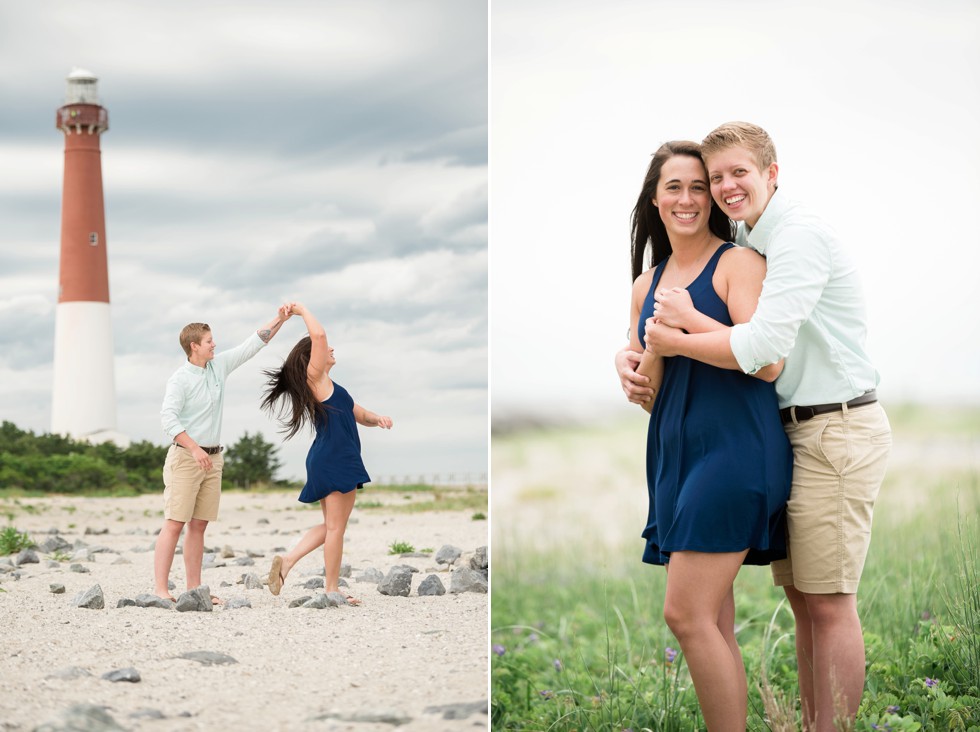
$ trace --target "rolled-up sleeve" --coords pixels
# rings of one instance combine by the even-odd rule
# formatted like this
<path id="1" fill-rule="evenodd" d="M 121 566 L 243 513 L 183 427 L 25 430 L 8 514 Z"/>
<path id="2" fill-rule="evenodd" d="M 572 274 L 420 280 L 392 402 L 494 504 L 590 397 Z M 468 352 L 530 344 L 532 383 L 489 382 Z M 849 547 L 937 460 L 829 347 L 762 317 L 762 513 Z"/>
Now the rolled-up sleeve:
<path id="1" fill-rule="evenodd" d="M 743 372 L 750 374 L 787 356 L 795 344 L 801 326 L 809 319 L 829 280 L 832 269 L 832 255 L 826 240 L 818 233 L 807 228 L 794 226 L 783 229 L 775 236 L 766 253 L 767 271 L 757 309 L 750 322 L 733 326 L 730 338 L 731 349 Z"/>
<path id="2" fill-rule="evenodd" d="M 176 374 L 168 380 L 161 410 L 161 423 L 164 431 L 171 439 L 186 430 L 180 419 L 180 413 L 184 403 L 184 390 L 180 388 Z"/>

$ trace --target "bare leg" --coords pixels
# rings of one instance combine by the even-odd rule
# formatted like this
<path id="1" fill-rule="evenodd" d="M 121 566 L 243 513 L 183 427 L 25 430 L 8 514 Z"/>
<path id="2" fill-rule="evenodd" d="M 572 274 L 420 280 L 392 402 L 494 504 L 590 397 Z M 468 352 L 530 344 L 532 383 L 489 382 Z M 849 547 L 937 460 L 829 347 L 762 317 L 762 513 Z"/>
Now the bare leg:
<path id="1" fill-rule="evenodd" d="M 742 703 L 740 713 L 741 717 L 747 718 L 747 681 L 744 663 L 735 635 L 735 612 L 734 589 L 730 587 L 718 617 L 718 627 L 720 632 L 728 645 L 733 657 L 738 675 L 738 689 Z"/>
<path id="2" fill-rule="evenodd" d="M 674 552 L 670 557 L 664 613 L 666 621 L 680 644 L 693 680 L 707 729 L 711 732 L 744 732 L 746 725 L 745 673 L 740 654 L 736 657 L 718 625 L 746 552 L 734 553 L 714 554 L 695 552 Z"/>
<path id="3" fill-rule="evenodd" d="M 183 553 L 187 586 L 188 590 L 201 586 L 202 582 L 201 575 L 203 558 L 204 534 L 209 521 L 192 518 L 188 525 L 188 533 L 185 539 Z"/>
<path id="4" fill-rule="evenodd" d="M 815 702 L 815 715 L 813 728 L 815 732 L 836 732 L 835 719 L 855 721 L 865 682 L 865 647 L 854 594 L 804 594 L 811 623 L 813 646 L 813 683 Z"/>
<path id="5" fill-rule="evenodd" d="M 798 675 L 804 732 L 810 732 L 814 729 L 813 722 L 813 717 L 816 707 L 815 702 L 813 668 L 813 646 L 812 623 L 804 594 L 798 591 L 793 585 L 783 587 L 795 617 L 796 631 L 796 651 L 798 667 Z"/>
<path id="6" fill-rule="evenodd" d="M 327 527 L 323 524 L 317 524 L 309 529 L 304 535 L 295 547 L 292 548 L 287 554 L 283 555 L 281 574 L 284 579 L 295 564 L 304 557 L 316 549 L 323 545 Z"/>
<path id="7" fill-rule="evenodd" d="M 154 557 L 154 571 L 155 595 L 167 599 L 172 599 L 169 589 L 169 576 L 177 543 L 185 523 L 169 519 L 165 519 L 163 526 L 155 542 Z"/>
<path id="8" fill-rule="evenodd" d="M 339 590 L 339 576 L 343 550 L 343 541 L 346 528 L 356 497 L 356 490 L 348 493 L 333 492 L 321 501 L 326 531 L 324 543 L 325 592 L 334 592 Z"/>

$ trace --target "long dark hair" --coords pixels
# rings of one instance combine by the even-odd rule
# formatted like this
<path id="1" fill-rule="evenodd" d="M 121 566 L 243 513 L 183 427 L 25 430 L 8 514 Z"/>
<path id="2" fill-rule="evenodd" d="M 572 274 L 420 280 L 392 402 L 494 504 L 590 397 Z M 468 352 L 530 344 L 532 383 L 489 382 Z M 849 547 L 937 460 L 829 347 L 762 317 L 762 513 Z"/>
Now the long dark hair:
<path id="1" fill-rule="evenodd" d="M 643 272 L 644 259 L 648 243 L 652 249 L 652 265 L 655 266 L 668 257 L 672 250 L 667 232 L 658 210 L 653 204 L 663 165 L 671 158 L 677 155 L 685 155 L 698 159 L 704 165 L 700 144 L 690 141 L 671 141 L 663 144 L 654 154 L 646 174 L 641 191 L 631 217 L 631 240 L 632 282 Z M 721 210 L 719 206 L 712 203 L 708 221 L 709 231 L 724 241 L 732 241 L 735 235 L 735 225 Z"/>
<path id="2" fill-rule="evenodd" d="M 283 425 L 281 431 L 287 440 L 292 438 L 305 424 L 315 426 L 319 417 L 326 418 L 326 409 L 316 398 L 308 382 L 307 371 L 311 355 L 311 338 L 307 335 L 300 339 L 288 355 L 279 369 L 264 370 L 263 374 L 267 377 L 266 388 L 260 408 L 267 411 Z"/>

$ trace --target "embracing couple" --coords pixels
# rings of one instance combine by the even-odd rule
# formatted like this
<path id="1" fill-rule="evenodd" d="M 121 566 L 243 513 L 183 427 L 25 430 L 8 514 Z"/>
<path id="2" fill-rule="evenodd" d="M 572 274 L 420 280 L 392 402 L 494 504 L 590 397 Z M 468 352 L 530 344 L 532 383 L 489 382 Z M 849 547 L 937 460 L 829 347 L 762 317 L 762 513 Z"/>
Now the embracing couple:
<path id="1" fill-rule="evenodd" d="M 281 305 L 275 318 L 234 348 L 217 354 L 211 328 L 203 322 L 185 325 L 178 339 L 188 359 L 168 380 L 161 413 L 162 427 L 172 442 L 164 464 L 164 523 L 155 545 L 154 568 L 155 594 L 170 601 L 169 576 L 178 539 L 187 524 L 183 555 L 188 590 L 201 586 L 205 529 L 218 515 L 224 450 L 220 440 L 226 381 L 228 375 L 263 349 L 292 315 L 300 315 L 309 333 L 297 342 L 280 368 L 263 372 L 269 378 L 261 406 L 279 417 L 288 440 L 306 425 L 315 428 L 316 436 L 306 459 L 307 481 L 298 499 L 304 503 L 320 503 L 324 522 L 311 528 L 287 555 L 274 557 L 268 583 L 273 594 L 278 594 L 289 571 L 298 560 L 322 545 L 324 549 L 325 592 L 338 592 L 344 535 L 357 490 L 371 480 L 361 459 L 357 424 L 391 429 L 392 419 L 372 413 L 354 402 L 346 390 L 329 377 L 336 360 L 322 325 L 303 304 L 297 302 Z M 219 598 L 212 596 L 212 603 L 220 604 Z M 358 604 L 353 598 L 346 598 L 350 604 Z"/>
<path id="2" fill-rule="evenodd" d="M 779 191 L 775 147 L 767 132 L 755 125 L 735 121 L 716 128 L 701 142 L 668 142 L 653 155 L 632 219 L 633 290 L 630 346 L 617 354 L 616 364 L 626 396 L 649 411 L 647 478 L 650 501 L 644 562 L 668 566 L 664 616 L 684 652 L 708 731 L 746 729 L 747 680 L 735 634 L 734 580 L 742 564 L 770 564 L 775 584 L 783 587 L 795 617 L 799 684 L 805 730 L 829 732 L 855 718 L 864 686 L 865 653 L 856 595 L 869 544 L 874 503 L 884 476 L 892 438 L 888 420 L 875 395 L 879 375 L 865 352 L 866 320 L 863 291 L 853 259 L 826 223 Z"/>

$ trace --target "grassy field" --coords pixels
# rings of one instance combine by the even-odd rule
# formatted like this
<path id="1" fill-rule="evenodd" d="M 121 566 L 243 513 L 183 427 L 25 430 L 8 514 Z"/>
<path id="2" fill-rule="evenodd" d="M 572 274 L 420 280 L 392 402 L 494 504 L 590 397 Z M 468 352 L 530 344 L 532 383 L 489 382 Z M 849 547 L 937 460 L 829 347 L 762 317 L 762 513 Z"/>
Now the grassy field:
<path id="1" fill-rule="evenodd" d="M 493 437 L 491 679 L 492 729 L 497 730 L 677 730 L 702 730 L 696 698 L 677 643 L 662 620 L 665 572 L 640 563 L 647 497 L 643 480 L 644 425 L 639 417 L 600 427 L 517 431 Z M 873 541 L 859 597 L 868 658 L 867 683 L 856 730 L 980 730 L 980 575 L 977 560 L 980 485 L 980 411 L 936 412 L 905 406 L 888 410 L 896 437 L 890 468 L 876 511 Z M 799 730 L 793 620 L 780 592 L 773 589 L 767 568 L 744 567 L 736 582 L 737 632 L 749 678 L 749 730 Z"/>

